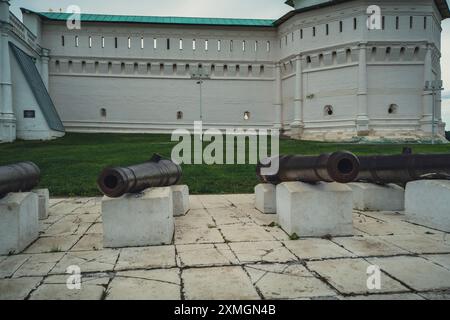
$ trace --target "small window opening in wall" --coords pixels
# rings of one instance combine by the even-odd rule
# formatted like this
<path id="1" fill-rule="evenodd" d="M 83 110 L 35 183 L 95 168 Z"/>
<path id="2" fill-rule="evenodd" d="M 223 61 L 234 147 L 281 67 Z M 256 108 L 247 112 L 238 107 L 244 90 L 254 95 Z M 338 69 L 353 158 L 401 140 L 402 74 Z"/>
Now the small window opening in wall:
<path id="1" fill-rule="evenodd" d="M 257 52 L 258 50 L 258 41 L 255 41 L 254 46 L 254 51 Z"/>
<path id="2" fill-rule="evenodd" d="M 294 32 L 292 32 L 291 35 L 291 41 L 294 42 L 295 41 L 294 38 Z"/>
<path id="3" fill-rule="evenodd" d="M 207 40 L 205 40 L 205 51 L 208 51 L 209 47 L 209 41 Z"/>
<path id="4" fill-rule="evenodd" d="M 77 36 L 75 36 L 75 46 L 78 47 L 79 45 L 79 37 Z"/>
<path id="5" fill-rule="evenodd" d="M 330 25 L 326 24 L 326 35 L 329 35 L 329 26 Z"/>
<path id="6" fill-rule="evenodd" d="M 103 35 L 101 41 L 102 48 L 105 48 L 105 39 Z"/>
<path id="7" fill-rule="evenodd" d="M 385 20 L 386 20 L 384 15 L 383 17 L 382 15 L 382 30 L 385 30 Z"/>
<path id="8" fill-rule="evenodd" d="M 248 111 L 244 112 L 244 120 L 246 120 L 246 121 L 250 119 L 250 113 L 251 112 Z"/>
<path id="9" fill-rule="evenodd" d="M 100 115 L 102 118 L 106 118 L 107 114 L 107 112 L 105 108 L 101 108 L 100 111 Z"/>
<path id="10" fill-rule="evenodd" d="M 390 54 L 391 52 L 391 47 L 387 47 L 386 50 L 386 54 Z"/>
<path id="11" fill-rule="evenodd" d="M 288 44 L 288 38 L 286 34 L 285 39 L 285 46 L 289 45 Z"/>
<path id="12" fill-rule="evenodd" d="M 354 18 L 353 21 L 353 27 L 355 31 L 357 28 L 357 18 Z"/>
<path id="13" fill-rule="evenodd" d="M 313 27 L 312 31 L 313 35 L 314 38 L 316 35 L 316 27 Z"/>
<path id="14" fill-rule="evenodd" d="M 182 111 L 178 111 L 176 116 L 177 118 L 177 120 L 182 120 L 183 118 L 183 112 Z"/>
<path id="15" fill-rule="evenodd" d="M 246 50 L 246 42 L 247 41 L 243 40 L 242 45 L 242 51 L 245 52 Z"/>
<path id="16" fill-rule="evenodd" d="M 218 40 L 217 45 L 217 49 L 219 53 L 221 50 L 221 40 Z"/>
<path id="17" fill-rule="evenodd" d="M 391 104 L 388 109 L 388 113 L 391 114 L 397 114 L 398 110 L 398 105 L 396 104 Z"/>
<path id="18" fill-rule="evenodd" d="M 192 44 L 192 48 L 195 52 L 196 48 L 196 39 L 193 39 Z"/>
<path id="19" fill-rule="evenodd" d="M 62 46 L 65 46 L 65 37 L 63 36 L 61 36 L 61 42 Z"/>
<path id="20" fill-rule="evenodd" d="M 24 109 L 23 116 L 25 119 L 29 118 L 27 119 L 35 118 L 35 110 L 25 110 Z"/>
<path id="21" fill-rule="evenodd" d="M 396 20 L 396 30 L 399 30 L 399 18 L 397 15 Z"/>
<path id="22" fill-rule="evenodd" d="M 412 16 L 410 16 L 410 29 L 413 29 L 414 23 L 414 17 Z"/>
<path id="23" fill-rule="evenodd" d="M 92 38 L 93 37 L 89 36 L 89 48 L 92 48 Z"/>
<path id="24" fill-rule="evenodd" d="M 332 116 L 334 114 L 333 107 L 330 105 L 326 105 L 324 108 L 324 115 L 327 116 Z"/>
<path id="25" fill-rule="evenodd" d="M 183 50 L 183 40 L 181 39 L 179 39 L 179 50 Z"/>
<path id="26" fill-rule="evenodd" d="M 343 21 L 340 21 L 339 24 L 339 30 L 341 34 L 343 31 Z"/>
<path id="27" fill-rule="evenodd" d="M 128 49 L 131 49 L 131 37 L 128 37 Z"/>
<path id="28" fill-rule="evenodd" d="M 307 56 L 306 60 L 308 64 L 311 63 L 311 57 L 309 56 Z"/>
<path id="29" fill-rule="evenodd" d="M 141 37 L 141 42 L 140 40 L 141 44 L 141 49 L 144 49 L 144 44 L 145 46 L 144 41 L 144 37 Z"/>
<path id="30" fill-rule="evenodd" d="M 260 75 L 263 75 L 265 71 L 264 65 L 261 65 L 260 68 Z"/>
<path id="31" fill-rule="evenodd" d="M 153 49 L 157 49 L 157 40 L 155 37 L 153 40 Z"/>
<path id="32" fill-rule="evenodd" d="M 119 38 L 115 37 L 115 47 L 117 50 L 118 46 L 118 39 Z"/>
<path id="33" fill-rule="evenodd" d="M 271 41 L 267 41 L 266 46 L 266 51 L 269 52 L 270 52 L 271 47 L 270 42 Z"/>
<path id="34" fill-rule="evenodd" d="M 300 39 L 303 39 L 303 29 L 300 29 Z"/>
<path id="35" fill-rule="evenodd" d="M 166 46 L 167 50 L 170 50 L 170 39 L 166 39 Z"/>
<path id="36" fill-rule="evenodd" d="M 424 29 L 427 29 L 427 17 L 424 17 Z"/>
<path id="37" fill-rule="evenodd" d="M 415 47 L 414 52 L 414 56 L 417 56 L 419 54 L 420 48 L 419 47 Z"/>
<path id="38" fill-rule="evenodd" d="M 406 49 L 405 47 L 401 47 L 400 54 L 402 57 L 405 53 Z"/>
<path id="39" fill-rule="evenodd" d="M 230 40 L 230 52 L 233 52 L 234 43 L 233 40 Z"/>

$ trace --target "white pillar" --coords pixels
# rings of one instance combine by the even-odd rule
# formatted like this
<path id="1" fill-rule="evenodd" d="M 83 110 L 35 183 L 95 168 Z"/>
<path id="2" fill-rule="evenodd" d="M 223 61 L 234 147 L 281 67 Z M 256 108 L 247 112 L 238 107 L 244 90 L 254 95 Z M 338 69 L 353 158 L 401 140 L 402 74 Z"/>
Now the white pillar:
<path id="1" fill-rule="evenodd" d="M 431 90 L 423 89 L 423 100 L 422 117 L 420 121 L 421 126 L 421 130 L 427 135 L 431 134 L 432 130 L 432 124 L 433 102 L 433 95 Z M 431 44 L 427 44 L 426 50 L 426 54 L 424 64 L 424 75 L 423 86 L 425 89 L 425 83 L 428 81 L 434 81 L 435 77 L 433 73 L 432 52 L 432 48 Z"/>
<path id="2" fill-rule="evenodd" d="M 4 0 L 0 0 L 0 80 L 0 142 L 11 142 L 15 140 L 16 136 L 16 120 L 13 112 L 12 99 L 12 87 L 9 50 L 9 33 L 11 27 L 9 21 L 9 2 Z"/>
<path id="3" fill-rule="evenodd" d="M 359 136 L 367 136 L 369 133 L 369 127 L 368 104 L 368 86 L 367 63 L 367 48 L 365 43 L 361 43 L 359 46 L 359 57 L 358 80 L 358 91 L 357 95 L 358 99 L 358 111 L 356 122 L 356 126 L 357 132 Z"/>
<path id="4" fill-rule="evenodd" d="M 281 68 L 280 64 L 277 63 L 275 66 L 275 74 L 276 78 L 275 82 L 274 107 L 274 128 L 277 129 L 281 129 L 282 127 L 282 87 Z"/>
<path id="5" fill-rule="evenodd" d="M 49 87 L 48 85 L 49 83 L 49 51 L 50 50 L 42 48 L 41 65 L 41 76 L 45 86 L 47 89 L 48 91 Z"/>
<path id="6" fill-rule="evenodd" d="M 291 126 L 291 136 L 295 138 L 300 138 L 303 132 L 304 125 L 303 120 L 303 72 L 302 67 L 303 59 L 300 55 L 295 58 L 296 68 L 296 72 L 294 94 L 294 120 Z"/>

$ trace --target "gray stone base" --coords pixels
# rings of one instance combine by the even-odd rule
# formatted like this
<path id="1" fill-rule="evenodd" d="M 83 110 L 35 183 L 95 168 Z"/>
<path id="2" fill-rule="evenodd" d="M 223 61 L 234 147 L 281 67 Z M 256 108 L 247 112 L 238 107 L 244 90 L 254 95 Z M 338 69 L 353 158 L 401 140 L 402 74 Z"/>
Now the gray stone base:
<path id="1" fill-rule="evenodd" d="M 38 205 L 38 196 L 34 193 L 11 193 L 0 200 L 0 255 L 6 255 L 12 253 L 19 253 L 39 237 Z"/>
<path id="2" fill-rule="evenodd" d="M 269 184 L 260 184 L 255 187 L 255 208 L 261 212 L 265 214 L 276 214 L 276 186 Z"/>
<path id="3" fill-rule="evenodd" d="M 177 185 L 171 187 L 172 191 L 173 203 L 173 207 L 174 215 L 175 217 L 179 216 L 183 216 L 188 212 L 190 208 L 189 197 L 189 189 L 187 185 Z"/>
<path id="4" fill-rule="evenodd" d="M 291 235 L 295 234 L 300 237 L 346 236 L 353 235 L 353 226 L 352 215 L 353 209 L 352 192 L 351 188 L 345 185 L 336 183 L 327 183 L 309 184 L 298 182 L 290 182 L 278 185 L 276 190 L 277 206 L 277 211 L 280 225 L 284 231 Z"/>
<path id="5" fill-rule="evenodd" d="M 128 194 L 116 199 L 104 197 L 102 201 L 103 239 L 103 246 L 109 248 L 135 247 L 171 244 L 173 239 L 174 231 L 173 205 L 172 188 L 168 187 L 166 188 L 154 188 L 148 189 L 139 194 Z"/>
<path id="6" fill-rule="evenodd" d="M 408 183 L 406 187 L 405 200 L 405 206 L 406 216 L 409 221 L 420 224 L 427 227 L 434 228 L 447 232 L 450 232 L 450 181 L 446 180 L 424 180 L 422 181 L 416 181 Z"/>
<path id="7" fill-rule="evenodd" d="M 48 218 L 49 212 L 49 190 L 47 189 L 36 189 L 32 191 L 32 192 L 38 195 L 38 206 L 39 220 L 44 220 Z"/>
<path id="8" fill-rule="evenodd" d="M 383 185 L 379 185 L 367 183 L 351 183 L 347 185 L 353 190 L 353 199 L 354 209 L 365 211 L 404 211 L 404 202 L 405 192 L 403 188 L 395 184 Z"/>

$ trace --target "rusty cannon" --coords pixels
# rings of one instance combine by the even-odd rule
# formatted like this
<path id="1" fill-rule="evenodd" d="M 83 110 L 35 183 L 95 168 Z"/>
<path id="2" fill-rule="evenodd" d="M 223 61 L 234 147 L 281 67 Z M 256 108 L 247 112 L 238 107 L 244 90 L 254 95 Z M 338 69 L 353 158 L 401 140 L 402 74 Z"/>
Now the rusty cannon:
<path id="1" fill-rule="evenodd" d="M 104 169 L 98 178 L 97 183 L 100 190 L 107 196 L 113 198 L 117 198 L 127 193 L 138 193 L 148 188 L 155 187 L 165 187 L 175 185 L 181 180 L 182 174 L 181 167 L 170 160 L 166 159 L 156 153 L 148 162 L 127 167 L 117 167 Z"/>
<path id="2" fill-rule="evenodd" d="M 0 198 L 4 196 L 9 193 L 16 192 L 26 192 L 30 191 L 36 187 L 39 183 L 40 179 L 40 170 L 38 166 L 32 162 L 23 162 L 4 166 L 0 166 Z"/>
<path id="3" fill-rule="evenodd" d="M 318 156 L 286 155 L 282 155 L 266 159 L 257 165 L 257 175 L 263 183 L 278 184 L 284 182 L 300 181 L 309 183 L 324 182 L 331 182 L 348 183 L 354 181 L 358 175 L 359 171 L 359 160 L 354 154 L 346 151 L 341 151 L 333 153 L 325 154 Z M 265 175 L 262 170 L 269 167 L 273 161 L 279 161 L 279 168 L 278 173 L 271 175 Z"/>
<path id="4" fill-rule="evenodd" d="M 415 180 L 434 179 L 450 179 L 450 154 L 413 154 L 411 148 L 405 148 L 402 154 L 394 155 L 364 156 L 359 157 L 360 163 L 360 171 L 355 181 L 381 184 L 393 183 L 404 184 Z"/>

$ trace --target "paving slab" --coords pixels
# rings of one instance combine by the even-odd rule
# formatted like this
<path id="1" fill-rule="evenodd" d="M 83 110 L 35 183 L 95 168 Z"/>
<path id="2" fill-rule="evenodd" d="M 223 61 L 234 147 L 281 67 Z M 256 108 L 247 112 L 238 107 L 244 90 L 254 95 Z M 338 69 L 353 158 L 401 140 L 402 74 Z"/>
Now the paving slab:
<path id="1" fill-rule="evenodd" d="M 237 224 L 247 224 L 253 222 L 250 217 L 241 211 L 234 208 L 215 208 L 211 209 L 208 209 L 208 213 L 213 217 L 214 221 L 217 226 Z"/>
<path id="2" fill-rule="evenodd" d="M 433 238 L 421 235 L 402 235 L 400 236 L 387 236 L 379 237 L 383 240 L 399 247 L 412 253 L 418 254 L 433 253 L 450 253 L 450 244 L 448 245 L 442 242 L 433 239 Z"/>
<path id="3" fill-rule="evenodd" d="M 114 270 L 117 271 L 124 270 L 147 269 L 161 269 L 174 267 L 176 266 L 175 251 L 175 246 L 152 246 L 154 247 L 130 248 L 125 248 L 121 249 L 119 259 Z"/>
<path id="4" fill-rule="evenodd" d="M 189 211 L 186 215 L 175 218 L 175 223 L 176 229 L 182 228 L 183 229 L 207 228 L 215 224 L 212 217 L 208 213 L 205 209 L 195 209 Z"/>
<path id="5" fill-rule="evenodd" d="M 316 277 L 303 266 L 298 264 L 294 265 L 290 264 L 273 264 L 269 265 L 250 265 L 245 267 L 246 271 L 248 272 L 253 283 L 259 290 L 266 299 L 300 299 L 318 297 L 328 297 L 335 296 L 336 292 Z"/>
<path id="6" fill-rule="evenodd" d="M 355 256 L 355 255 L 339 246 L 331 241 L 323 239 L 315 239 L 304 239 L 292 241 L 283 241 L 284 245 L 294 254 L 299 258 L 303 260 L 320 259 L 338 258 L 347 257 L 351 257 Z"/>
<path id="7" fill-rule="evenodd" d="M 271 241 L 276 239 L 262 227 L 252 223 L 251 224 L 241 225 L 229 225 L 219 226 L 219 230 L 220 229 L 225 239 L 230 242 L 240 242 L 263 241 Z"/>
<path id="8" fill-rule="evenodd" d="M 286 241 L 290 240 L 290 236 L 282 229 L 279 226 L 275 225 L 276 226 L 264 227 L 263 227 L 265 231 L 269 233 L 272 237 L 279 241 Z"/>
<path id="9" fill-rule="evenodd" d="M 369 261 L 374 264 L 380 266 L 381 269 L 407 285 L 417 291 L 441 290 L 450 289 L 450 270 L 444 268 L 435 264 L 435 263 L 419 257 L 391 257 L 389 258 L 370 258 Z"/>
<path id="10" fill-rule="evenodd" d="M 181 300 L 181 294 L 180 285 L 179 269 L 172 269 L 168 270 L 129 271 L 117 273 L 108 288 L 106 298 L 108 300 Z"/>
<path id="11" fill-rule="evenodd" d="M 246 214 L 253 220 L 253 222 L 261 226 L 279 225 L 278 224 L 278 215 L 272 214 L 267 214 L 261 213 L 259 210 L 252 208 L 245 210 Z"/>
<path id="12" fill-rule="evenodd" d="M 424 234 L 428 232 L 432 232 L 434 230 L 420 226 L 417 226 L 407 222 L 401 221 L 385 221 L 365 215 L 361 214 L 359 215 L 354 215 L 353 222 L 355 228 L 367 234 L 374 236 L 399 235 L 411 235 Z"/>
<path id="13" fill-rule="evenodd" d="M 435 263 L 449 270 L 450 270 L 450 254 L 438 254 L 436 255 L 423 255 L 422 257 Z"/>
<path id="14" fill-rule="evenodd" d="M 70 251 L 95 251 L 102 250 L 103 248 L 103 234 L 99 233 L 95 233 L 89 234 L 86 233 L 72 248 Z"/>
<path id="15" fill-rule="evenodd" d="M 90 227 L 86 232 L 86 234 L 103 234 L 103 227 L 102 223 L 95 223 L 90 226 Z"/>
<path id="16" fill-rule="evenodd" d="M 227 244 L 194 244 L 192 245 L 177 245 L 176 247 L 178 262 L 179 267 L 209 266 L 222 266 L 227 265 L 238 264 L 239 262 L 230 248 Z"/>
<path id="17" fill-rule="evenodd" d="M 218 267 L 216 268 L 188 269 L 182 271 L 182 277 L 184 285 L 184 295 L 187 300 L 257 300 L 261 299 L 253 286 L 251 281 L 244 270 L 240 267 Z"/>
<path id="18" fill-rule="evenodd" d="M 278 263 L 282 262 L 299 261 L 296 257 L 286 249 L 282 243 L 278 241 L 262 241 L 260 242 L 246 242 L 230 243 L 229 245 L 232 250 L 235 254 L 241 263 L 269 262 Z"/>
<path id="19" fill-rule="evenodd" d="M 424 298 L 417 294 L 409 293 L 402 293 L 398 294 L 381 294 L 363 295 L 347 297 L 342 298 L 345 300 L 356 300 L 360 301 L 365 300 L 373 300 L 390 301 L 394 301 L 398 300 L 402 301 L 411 300 L 424 300 Z"/>
<path id="20" fill-rule="evenodd" d="M 368 289 L 367 282 L 369 276 L 367 275 L 368 268 L 371 264 L 362 259 L 338 259 L 336 260 L 331 260 L 307 262 L 307 265 L 309 269 L 317 273 L 342 294 L 346 295 L 355 294 L 363 294 L 386 293 L 405 292 L 409 291 L 407 288 L 397 281 L 382 273 L 381 282 L 381 290 L 372 290 Z"/>
<path id="21" fill-rule="evenodd" d="M 217 243 L 224 243 L 225 241 L 220 232 L 215 226 L 211 225 L 210 227 L 206 228 L 196 228 L 198 229 L 190 228 L 175 228 L 175 245 L 184 244 L 194 244 Z"/>
<path id="22" fill-rule="evenodd" d="M 30 257 L 30 255 L 22 254 L 18 255 L 15 255 L 4 257 L 5 259 L 4 260 L 0 262 L 0 279 L 5 278 L 12 277 L 15 272 L 22 266 L 26 263 Z"/>
<path id="23" fill-rule="evenodd" d="M 80 239 L 81 235 L 68 235 L 64 236 L 44 237 L 40 238 L 24 251 L 24 253 L 35 253 L 62 252 L 67 251 L 74 246 L 76 242 Z"/>
<path id="24" fill-rule="evenodd" d="M 30 300 L 100 300 L 104 296 L 109 279 L 109 276 L 105 274 L 89 274 L 91 275 L 82 276 L 81 281 L 81 290 L 76 289 L 70 290 L 67 286 L 68 275 L 62 276 L 48 276 L 43 282 L 30 296 Z"/>
<path id="25" fill-rule="evenodd" d="M 189 199 L 190 205 L 191 210 L 200 209 L 204 209 L 204 207 L 202 203 L 199 198 L 199 196 L 194 195 L 190 195 Z"/>
<path id="26" fill-rule="evenodd" d="M 14 273 L 13 277 L 17 278 L 18 277 L 42 276 L 46 276 L 64 256 L 66 253 L 46 253 L 42 254 L 37 254 L 29 255 L 29 259 Z"/>
<path id="27" fill-rule="evenodd" d="M 41 277 L 28 277 L 24 278 L 4 279 L 0 279 L 0 300 L 23 300 L 28 297 L 29 293 L 37 287 L 43 278 Z"/>
<path id="28" fill-rule="evenodd" d="M 337 238 L 332 241 L 343 247 L 349 251 L 360 257 L 379 256 L 390 256 L 404 254 L 408 254 L 408 251 L 402 249 L 392 244 L 382 240 L 376 237 L 368 236 L 363 237 Z"/>
<path id="29" fill-rule="evenodd" d="M 103 272 L 113 271 L 115 265 L 119 254 L 119 250 L 110 250 L 94 251 L 68 252 L 67 254 L 55 267 L 49 274 L 65 274 L 69 266 L 76 266 L 80 267 L 82 273 Z"/>
<path id="30" fill-rule="evenodd" d="M 255 201 L 255 195 L 253 194 L 229 194 L 224 196 L 227 200 L 237 207 L 238 206 L 245 204 L 249 204 L 253 205 Z"/>
<path id="31" fill-rule="evenodd" d="M 232 203 L 223 196 L 217 195 L 199 195 L 198 198 L 202 204 L 204 208 L 208 208 L 206 209 L 213 208 L 228 207 L 232 206 Z"/>
<path id="32" fill-rule="evenodd" d="M 436 292 L 420 293 L 420 297 L 421 295 L 424 299 L 431 300 L 438 300 L 446 301 L 450 300 L 450 291 L 444 291 L 442 292 Z"/>

